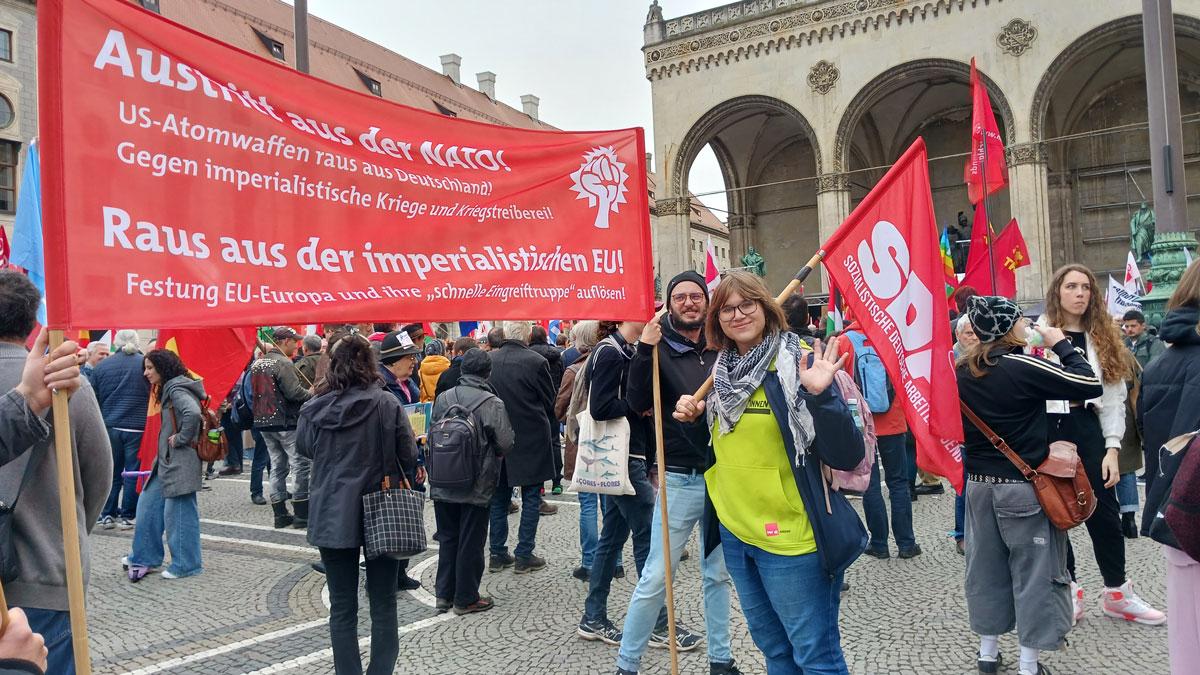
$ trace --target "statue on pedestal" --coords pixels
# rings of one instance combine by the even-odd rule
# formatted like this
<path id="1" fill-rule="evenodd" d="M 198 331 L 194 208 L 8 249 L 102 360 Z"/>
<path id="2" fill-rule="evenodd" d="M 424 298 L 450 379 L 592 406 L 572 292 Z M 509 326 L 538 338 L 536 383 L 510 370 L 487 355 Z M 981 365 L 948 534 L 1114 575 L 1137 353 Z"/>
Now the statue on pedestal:
<path id="1" fill-rule="evenodd" d="M 759 277 L 765 277 L 766 272 L 765 259 L 756 251 L 755 247 L 751 246 L 746 254 L 742 256 L 740 260 L 743 267 L 747 268 Z"/>
<path id="2" fill-rule="evenodd" d="M 1150 261 L 1150 251 L 1155 241 L 1156 233 L 1156 226 L 1154 213 L 1144 201 L 1131 219 L 1130 224 L 1130 237 L 1131 241 L 1130 248 L 1133 253 L 1135 261 L 1139 263 Z"/>

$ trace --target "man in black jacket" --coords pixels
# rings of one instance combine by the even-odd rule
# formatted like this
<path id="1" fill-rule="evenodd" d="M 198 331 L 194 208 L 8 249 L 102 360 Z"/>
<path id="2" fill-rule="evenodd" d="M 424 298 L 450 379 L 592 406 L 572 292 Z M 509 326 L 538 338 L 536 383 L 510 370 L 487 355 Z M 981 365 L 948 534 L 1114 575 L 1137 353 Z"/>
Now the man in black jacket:
<path id="1" fill-rule="evenodd" d="M 659 322 L 646 324 L 630 367 L 626 399 L 636 412 L 653 411 L 653 352 L 658 349 L 660 375 L 668 520 L 672 523 L 669 534 L 673 569 L 677 569 L 689 536 L 704 514 L 706 492 L 704 473 L 709 464 L 709 430 L 703 418 L 686 424 L 671 416 L 679 396 L 693 394 L 707 378 L 716 360 L 717 353 L 707 348 L 702 330 L 709 302 L 705 280 L 695 271 L 686 271 L 671 279 L 665 291 L 670 310 Z M 627 612 L 617 664 L 620 672 L 636 673 L 647 645 L 668 646 L 664 611 L 665 577 L 662 547 L 651 547 Z M 711 673 L 738 673 L 731 656 L 729 627 L 731 579 L 725 567 L 722 550 L 719 546 L 702 559 L 705 615 Z M 689 650 L 697 646 L 701 638 L 676 625 L 676 639 L 679 650 Z M 661 540 L 662 519 L 653 518 L 651 539 Z"/>
<path id="2" fill-rule="evenodd" d="M 435 390 L 435 398 L 446 391 L 458 385 L 461 377 L 462 359 L 468 350 L 479 347 L 478 342 L 471 337 L 461 337 L 455 341 L 452 347 L 452 354 L 451 363 L 448 369 L 442 373 L 438 380 Z"/>
<path id="3" fill-rule="evenodd" d="M 533 554 L 542 500 L 540 493 L 543 484 L 554 477 L 552 433 L 557 436 L 558 424 L 553 410 L 555 395 L 547 361 L 527 347 L 532 325 L 526 321 L 505 321 L 503 328 L 506 338 L 499 348 L 491 351 L 492 373 L 490 382 L 505 405 L 516 435 L 513 449 L 504 459 L 498 484 L 490 505 L 491 533 L 489 570 L 494 573 L 515 564 L 514 572 L 520 574 L 545 568 L 546 560 Z M 507 547 L 509 498 L 513 486 L 520 487 L 523 501 L 518 532 L 518 543 L 511 556 Z"/>
<path id="4" fill-rule="evenodd" d="M 298 347 L 300 336 L 290 327 L 282 326 L 274 329 L 271 344 L 264 355 L 252 363 L 250 370 L 251 388 L 253 393 L 254 429 L 260 432 L 265 441 L 271 459 L 270 482 L 271 493 L 270 500 L 274 514 L 274 528 L 283 528 L 293 524 L 298 530 L 307 527 L 309 478 L 311 463 L 307 458 L 298 455 L 296 449 L 296 431 L 300 406 L 312 397 L 311 389 L 301 384 L 297 369 L 291 360 Z M 294 469 L 294 490 L 289 494 L 287 482 L 289 474 Z M 288 510 L 286 501 L 292 499 L 295 518 Z"/>

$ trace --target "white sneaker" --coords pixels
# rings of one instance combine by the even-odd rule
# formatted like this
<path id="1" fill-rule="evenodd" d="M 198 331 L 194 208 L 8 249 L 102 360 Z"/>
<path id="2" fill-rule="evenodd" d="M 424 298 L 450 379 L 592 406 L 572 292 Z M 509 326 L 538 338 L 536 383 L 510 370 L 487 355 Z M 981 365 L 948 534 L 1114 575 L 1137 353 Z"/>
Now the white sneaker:
<path id="1" fill-rule="evenodd" d="M 106 530 L 110 530 L 114 528 L 115 524 L 115 519 L 111 516 L 104 516 L 99 522 L 102 528 Z"/>
<path id="2" fill-rule="evenodd" d="M 1073 606 L 1073 611 L 1072 626 L 1076 625 L 1078 621 L 1082 620 L 1084 616 L 1084 592 L 1081 586 L 1073 580 L 1070 587 Z"/>
<path id="3" fill-rule="evenodd" d="M 1105 588 L 1103 594 L 1102 611 L 1107 616 L 1148 625 L 1162 625 L 1166 620 L 1166 614 L 1152 607 L 1135 594 L 1132 588 L 1132 582 L 1127 580 L 1125 584 L 1115 589 Z"/>
<path id="4" fill-rule="evenodd" d="M 117 527 L 122 530 L 127 530 L 134 529 L 135 525 L 135 520 L 128 518 L 122 518 L 117 522 Z M 108 525 L 107 528 L 111 530 L 111 525 Z"/>
<path id="5" fill-rule="evenodd" d="M 122 567 L 127 570 L 130 566 L 129 557 L 124 555 L 121 560 Z M 148 573 L 153 573 L 158 571 L 159 567 L 155 566 L 153 567 L 148 567 L 147 569 Z"/>

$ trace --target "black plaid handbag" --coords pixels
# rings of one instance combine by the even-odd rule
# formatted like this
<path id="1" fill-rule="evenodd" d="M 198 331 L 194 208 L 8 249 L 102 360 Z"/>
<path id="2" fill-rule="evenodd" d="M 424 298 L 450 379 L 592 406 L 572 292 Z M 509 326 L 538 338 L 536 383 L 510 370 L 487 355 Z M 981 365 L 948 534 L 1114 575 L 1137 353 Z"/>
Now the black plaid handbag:
<path id="1" fill-rule="evenodd" d="M 407 559 L 427 551 L 427 541 L 423 511 L 425 495 L 412 489 L 406 479 L 402 477 L 400 486 L 392 488 L 390 477 L 385 476 L 381 490 L 363 495 L 364 556 L 369 560 L 387 556 L 396 559 Z"/>

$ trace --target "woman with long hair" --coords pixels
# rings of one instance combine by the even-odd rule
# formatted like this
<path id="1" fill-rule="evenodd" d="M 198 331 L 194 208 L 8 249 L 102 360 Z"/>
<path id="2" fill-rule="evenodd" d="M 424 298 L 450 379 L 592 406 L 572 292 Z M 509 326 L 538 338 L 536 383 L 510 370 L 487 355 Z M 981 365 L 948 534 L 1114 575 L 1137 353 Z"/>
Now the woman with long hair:
<path id="1" fill-rule="evenodd" d="M 1044 315 L 1039 318 L 1039 325 L 1061 329 L 1074 348 L 1082 353 L 1103 385 L 1101 396 L 1048 401 L 1047 408 L 1050 418 L 1049 441 L 1065 440 L 1075 444 L 1097 499 L 1097 508 L 1086 524 L 1105 587 L 1102 594 L 1102 611 L 1107 616 L 1150 625 L 1161 625 L 1167 618 L 1135 594 L 1126 573 L 1125 542 L 1121 524 L 1120 509 L 1114 488 L 1119 480 L 1119 450 L 1125 429 L 1126 380 L 1131 377 L 1133 360 L 1104 304 L 1094 274 L 1084 265 L 1068 264 L 1057 270 L 1047 291 Z M 1074 553 L 1068 542 L 1068 566 L 1072 577 L 1073 620 L 1078 621 L 1084 617 L 1084 590 L 1076 581 Z M 1047 351 L 1047 359 L 1058 361 L 1058 355 Z"/>
<path id="2" fill-rule="evenodd" d="M 984 674 L 1000 672 L 999 636 L 1017 628 L 1020 651 L 1019 673 L 1033 675 L 1050 672 L 1039 661 L 1039 651 L 1061 649 L 1073 622 L 1066 564 L 1068 540 L 1066 532 L 1053 526 L 1043 511 L 1033 487 L 1016 466 L 968 419 L 964 419 L 964 464 L 966 472 L 966 596 L 971 630 L 980 636 L 978 671 Z M 956 371 L 960 399 L 1028 465 L 1036 468 L 1048 457 L 1046 401 L 1058 398 L 1090 398 L 1104 391 L 1090 365 L 1058 328 L 1036 327 L 1046 345 L 1061 361 L 1061 367 L 1023 353 L 1027 325 L 1014 302 L 999 296 L 975 296 L 968 301 L 966 316 L 978 339 L 957 362 Z"/>
<path id="3" fill-rule="evenodd" d="M 825 484 L 822 465 L 845 471 L 856 467 L 864 457 L 864 441 L 847 406 L 833 385 L 835 372 L 847 361 L 834 342 L 809 349 L 796 335 L 787 331 L 786 318 L 759 278 L 744 271 L 730 272 L 712 294 L 705 329 L 706 340 L 718 351 L 712 393 L 704 401 L 685 394 L 676 404 L 675 419 L 688 423 L 706 411 L 716 460 L 704 477 L 719 525 L 719 539 L 752 639 L 764 655 L 768 673 L 848 673 L 838 624 L 843 573 L 866 547 L 866 530 L 845 497 Z"/>
<path id="4" fill-rule="evenodd" d="M 1155 487 L 1159 466 L 1158 450 L 1167 440 L 1200 428 L 1200 264 L 1193 264 L 1185 271 L 1167 305 L 1167 313 L 1160 326 L 1160 337 L 1170 345 L 1164 353 L 1149 363 L 1144 371 L 1138 421 L 1143 433 L 1147 481 L 1142 534 L 1149 536 L 1151 524 L 1162 510 L 1161 504 L 1170 491 Z M 1200 606 L 1200 563 L 1177 548 L 1163 545 L 1166 562 L 1167 604 L 1169 617 L 1168 644 L 1172 675 L 1194 673 L 1200 660 L 1200 625 L 1195 609 Z"/>
<path id="5" fill-rule="evenodd" d="M 328 370 L 317 384 L 316 396 L 301 407 L 297 431 L 297 452 L 312 460 L 309 522 L 306 539 L 318 549 L 325 568 L 330 598 L 330 632 L 336 673 L 363 673 L 357 635 L 359 556 L 363 544 L 362 495 L 380 490 L 385 476 L 398 486 L 401 477 L 415 472 L 416 448 L 410 425 L 400 402 L 383 388 L 375 355 L 366 337 L 349 333 L 330 345 Z M 399 653 L 396 602 L 398 560 L 384 557 L 366 560 L 366 586 L 371 618 L 371 654 L 368 675 L 392 673 Z"/>
<path id="6" fill-rule="evenodd" d="M 201 381 L 193 379 L 177 354 L 168 350 L 159 349 L 148 352 L 144 359 L 144 375 L 151 388 L 151 397 L 161 404 L 161 422 L 156 455 L 150 474 L 138 499 L 134 534 L 131 553 L 123 561 L 134 582 L 162 565 L 164 557 L 163 541 L 164 531 L 171 554 L 171 564 L 162 574 L 163 579 L 177 579 L 202 573 L 199 514 L 196 494 L 202 486 L 202 466 L 194 445 L 201 430 L 201 406 L 207 397 Z"/>

